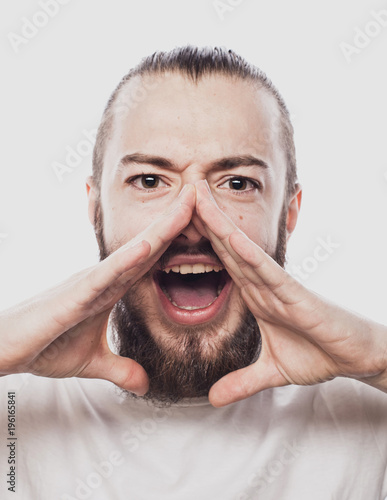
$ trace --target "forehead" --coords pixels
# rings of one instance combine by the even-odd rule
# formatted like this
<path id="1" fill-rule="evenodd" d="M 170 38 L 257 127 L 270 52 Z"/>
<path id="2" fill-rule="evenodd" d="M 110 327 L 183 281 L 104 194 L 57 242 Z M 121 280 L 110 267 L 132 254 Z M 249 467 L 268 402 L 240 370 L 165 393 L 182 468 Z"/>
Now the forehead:
<path id="1" fill-rule="evenodd" d="M 285 157 L 281 145 L 281 124 L 279 108 L 274 98 L 265 90 L 250 81 L 221 75 L 206 76 L 196 82 L 178 73 L 167 73 L 163 75 L 136 77 L 129 81 L 121 91 L 115 103 L 113 124 L 105 155 L 104 176 L 126 154 L 139 152 L 152 155 L 165 156 L 182 165 L 212 162 L 220 158 L 235 155 L 254 154 L 283 174 L 285 166 Z"/>

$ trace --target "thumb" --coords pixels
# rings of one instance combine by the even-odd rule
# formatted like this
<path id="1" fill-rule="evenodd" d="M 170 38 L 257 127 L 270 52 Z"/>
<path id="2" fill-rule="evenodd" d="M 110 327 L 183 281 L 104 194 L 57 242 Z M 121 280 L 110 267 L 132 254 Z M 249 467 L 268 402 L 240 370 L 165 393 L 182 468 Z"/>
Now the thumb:
<path id="1" fill-rule="evenodd" d="M 216 407 L 221 407 L 247 398 L 265 389 L 287 385 L 288 383 L 268 357 L 264 356 L 262 352 L 261 357 L 253 364 L 249 366 L 230 373 L 223 377 L 211 387 L 209 394 L 209 399 L 211 404 Z"/>
<path id="2" fill-rule="evenodd" d="M 107 380 L 115 384 L 123 389 L 134 393 L 138 396 L 143 396 L 149 390 L 149 379 L 147 374 L 143 367 L 134 360 L 117 355 L 110 351 L 105 353 L 101 358 L 94 360 L 93 366 L 89 368 L 87 375 L 83 375 L 89 378 L 97 378 Z"/>

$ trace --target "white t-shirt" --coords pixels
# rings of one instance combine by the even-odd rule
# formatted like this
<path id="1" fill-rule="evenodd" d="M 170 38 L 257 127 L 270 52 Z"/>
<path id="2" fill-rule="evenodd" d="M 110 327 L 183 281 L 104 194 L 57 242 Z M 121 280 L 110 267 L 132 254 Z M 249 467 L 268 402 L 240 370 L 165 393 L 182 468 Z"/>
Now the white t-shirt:
<path id="1" fill-rule="evenodd" d="M 0 423 L 1 449 L 1 467 L 0 498 L 30 500 L 248 500 L 384 500 L 387 494 L 387 395 L 362 383 L 347 379 L 341 379 L 311 387 L 292 386 L 267 390 L 244 401 L 219 409 L 213 408 L 205 398 L 162 410 L 144 402 L 125 399 L 113 384 L 99 380 L 69 379 L 58 380 L 25 375 L 13 375 L 0 379 L 1 397 Z M 13 438 L 8 433 L 7 391 L 16 393 L 9 410 L 16 409 L 16 425 Z M 10 467 L 15 458 L 16 493 L 9 491 Z"/>

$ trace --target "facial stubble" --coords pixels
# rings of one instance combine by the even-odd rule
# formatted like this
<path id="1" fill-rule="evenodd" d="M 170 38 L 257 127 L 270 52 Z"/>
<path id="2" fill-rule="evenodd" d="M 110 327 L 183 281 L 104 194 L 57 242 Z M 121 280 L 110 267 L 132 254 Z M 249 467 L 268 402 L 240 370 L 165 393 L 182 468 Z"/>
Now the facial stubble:
<path id="1" fill-rule="evenodd" d="M 168 322 L 144 306 L 144 296 L 142 291 L 152 277 L 152 270 L 137 281 L 116 305 L 111 314 L 110 321 L 118 354 L 135 360 L 146 370 L 150 381 L 149 390 L 143 398 L 158 406 L 166 406 L 182 400 L 207 396 L 212 385 L 226 374 L 249 365 L 258 359 L 261 348 L 261 337 L 259 327 L 255 318 L 241 298 L 236 310 L 241 311 L 237 328 L 233 331 L 227 327 L 226 310 L 223 316 L 210 324 L 188 325 L 176 325 Z M 284 206 L 279 220 L 277 241 L 275 251 L 271 256 L 279 265 L 284 266 L 286 255 L 286 211 Z M 191 253 L 209 255 L 219 260 L 208 241 L 193 251 L 191 248 L 171 245 L 161 258 L 166 263 L 173 255 Z M 104 259 L 112 252 L 107 248 L 103 232 L 103 215 L 100 202 L 96 206 L 94 225 L 100 252 L 100 260 Z M 148 325 L 159 324 L 163 331 L 162 335 L 154 335 Z M 221 327 L 223 334 L 218 335 Z M 127 393 L 131 397 L 138 397 Z"/>

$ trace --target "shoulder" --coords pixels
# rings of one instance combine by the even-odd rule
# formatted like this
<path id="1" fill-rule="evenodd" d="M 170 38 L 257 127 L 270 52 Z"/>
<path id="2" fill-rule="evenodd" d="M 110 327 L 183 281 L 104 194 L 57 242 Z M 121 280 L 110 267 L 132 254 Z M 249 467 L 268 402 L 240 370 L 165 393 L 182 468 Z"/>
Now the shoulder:
<path id="1" fill-rule="evenodd" d="M 16 374 L 0 378 L 0 390 L 3 395 L 14 394 L 17 406 L 20 410 L 27 409 L 31 417 L 36 413 L 54 411 L 59 408 L 64 411 L 73 407 L 82 408 L 82 406 L 105 407 L 107 403 L 111 404 L 118 396 L 118 389 L 111 383 L 103 380 L 95 379 L 87 379 L 71 378 L 59 379 L 35 376 L 30 374 Z"/>

